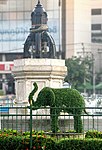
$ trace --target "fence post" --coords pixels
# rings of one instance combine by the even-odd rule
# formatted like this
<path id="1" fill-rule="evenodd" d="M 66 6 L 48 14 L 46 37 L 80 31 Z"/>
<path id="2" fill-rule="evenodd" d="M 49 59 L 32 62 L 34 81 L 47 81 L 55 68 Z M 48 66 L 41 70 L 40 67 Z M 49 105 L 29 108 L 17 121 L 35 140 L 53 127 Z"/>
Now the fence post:
<path id="1" fill-rule="evenodd" d="M 94 126 L 94 115 L 92 115 L 92 119 L 93 129 L 95 129 Z"/>
<path id="2" fill-rule="evenodd" d="M 30 100 L 30 150 L 32 149 L 32 100 Z"/>

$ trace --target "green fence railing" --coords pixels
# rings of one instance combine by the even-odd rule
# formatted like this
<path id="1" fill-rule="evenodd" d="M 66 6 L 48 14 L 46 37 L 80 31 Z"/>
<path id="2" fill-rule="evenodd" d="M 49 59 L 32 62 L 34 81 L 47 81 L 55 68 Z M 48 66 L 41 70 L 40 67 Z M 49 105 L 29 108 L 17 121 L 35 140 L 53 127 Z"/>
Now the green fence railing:
<path id="1" fill-rule="evenodd" d="M 46 133 L 47 135 L 51 135 L 52 137 L 51 127 L 50 108 L 48 107 L 45 108 L 43 107 L 39 109 L 35 110 L 29 109 L 26 107 L 11 107 L 5 108 L 7 107 L 0 106 L 0 127 L 2 131 L 6 129 L 8 130 L 10 129 L 15 130 L 20 132 L 24 132 L 29 131 L 30 133 L 30 150 L 32 147 L 32 132 L 33 130 L 38 131 L 42 131 Z M 102 131 L 102 112 L 101 114 L 102 107 L 97 108 L 95 107 L 90 107 L 85 108 L 88 113 L 89 114 L 85 114 L 84 111 L 81 116 L 83 125 L 83 135 L 86 131 L 91 130 L 95 130 Z M 61 112 L 59 117 L 58 120 L 59 128 L 61 132 L 55 133 L 53 133 L 59 136 L 68 136 L 67 132 L 69 131 L 73 131 L 74 129 L 74 122 L 72 114 L 68 114 L 63 112 Z M 77 108 L 72 108 L 75 109 Z M 58 107 L 57 109 L 59 109 Z M 78 109 L 80 109 L 79 107 Z"/>

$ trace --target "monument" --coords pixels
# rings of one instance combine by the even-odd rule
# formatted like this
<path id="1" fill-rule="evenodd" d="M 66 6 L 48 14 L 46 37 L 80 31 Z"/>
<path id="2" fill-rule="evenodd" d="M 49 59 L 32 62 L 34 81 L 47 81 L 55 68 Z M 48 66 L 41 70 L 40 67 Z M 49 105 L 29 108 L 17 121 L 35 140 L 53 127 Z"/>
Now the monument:
<path id="1" fill-rule="evenodd" d="M 58 57 L 56 51 L 56 46 L 53 38 L 50 34 L 48 30 L 47 21 L 47 14 L 39 0 L 35 8 L 32 12 L 31 15 L 31 19 L 32 27 L 30 28 L 30 32 L 24 44 L 24 57 L 25 58 L 21 59 L 14 60 L 14 66 L 12 70 L 15 80 L 15 84 L 16 98 L 18 103 L 22 103 L 23 104 L 28 105 L 28 96 L 30 92 L 33 88 L 33 83 L 36 82 L 37 82 L 38 86 L 38 92 L 44 87 L 46 86 L 55 88 L 59 88 L 62 87 L 64 77 L 65 77 L 67 70 L 67 68 L 65 66 L 65 60 L 58 59 Z"/>
<path id="2" fill-rule="evenodd" d="M 24 44 L 24 58 L 30 58 L 28 57 L 35 58 L 56 58 L 56 48 L 55 43 L 53 38 L 48 31 L 47 20 L 48 20 L 46 11 L 45 10 L 41 4 L 40 5 L 40 1 L 38 1 L 38 3 L 33 11 L 32 10 L 31 17 L 31 21 L 32 27 L 30 29 L 30 33 L 27 38 Z"/>

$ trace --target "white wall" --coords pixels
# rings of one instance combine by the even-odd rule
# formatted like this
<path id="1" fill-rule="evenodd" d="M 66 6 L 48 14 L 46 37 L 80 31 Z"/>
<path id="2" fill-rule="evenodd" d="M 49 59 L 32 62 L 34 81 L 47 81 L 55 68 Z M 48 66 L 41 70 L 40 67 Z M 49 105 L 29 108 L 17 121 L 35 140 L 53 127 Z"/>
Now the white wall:
<path id="1" fill-rule="evenodd" d="M 66 57 L 71 57 L 73 55 L 77 55 L 78 50 L 79 51 L 82 51 L 82 48 L 81 43 L 91 43 L 91 25 L 90 27 L 91 21 L 91 15 L 90 8 L 91 10 L 90 0 L 84 0 L 86 1 L 80 0 L 69 0 L 71 1 L 66 1 L 67 5 L 66 6 L 66 32 L 67 48 Z"/>

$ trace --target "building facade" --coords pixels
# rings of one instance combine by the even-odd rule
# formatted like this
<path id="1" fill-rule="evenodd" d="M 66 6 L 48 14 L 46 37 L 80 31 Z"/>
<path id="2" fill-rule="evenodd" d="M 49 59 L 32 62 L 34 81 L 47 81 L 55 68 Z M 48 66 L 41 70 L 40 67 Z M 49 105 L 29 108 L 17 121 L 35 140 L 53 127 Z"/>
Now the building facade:
<path id="1" fill-rule="evenodd" d="M 41 2 L 46 11 L 48 15 L 48 21 L 49 31 L 53 37 L 55 41 L 57 49 L 57 51 L 61 53 L 61 58 L 66 59 L 64 58 L 69 58 L 73 56 L 80 56 L 84 57 L 85 55 L 83 54 L 87 54 L 92 53 L 94 57 L 95 61 L 95 68 L 99 73 L 102 68 L 102 52 L 101 48 L 102 40 L 102 0 L 84 0 L 86 1 L 80 0 L 45 0 L 41 0 Z M 31 13 L 38 1 L 38 0 L 0 0 L 0 59 L 1 65 L 3 61 L 6 65 L 6 61 L 13 61 L 13 60 L 18 58 L 22 58 L 23 49 L 25 40 L 29 34 L 29 30 L 31 26 Z M 2 72 L 2 70 L 0 70 L 0 80 L 3 81 L 2 84 L 3 90 L 4 88 L 4 75 L 6 79 L 5 74 L 9 74 L 11 72 Z"/>
<path id="2" fill-rule="evenodd" d="M 91 13 L 91 42 L 93 43 L 93 47 L 92 48 L 94 51 L 96 59 L 96 67 L 98 72 L 102 72 L 102 1 L 100 0 L 98 0 L 98 3 L 97 0 L 93 0 L 92 2 Z M 95 46 L 95 50 L 94 48 Z"/>
<path id="3" fill-rule="evenodd" d="M 65 13 L 66 23 L 66 29 L 65 27 L 66 34 L 65 38 L 66 40 L 66 44 L 65 42 L 66 48 L 66 52 L 65 57 L 67 58 L 78 55 L 78 53 L 81 53 L 82 56 L 83 48 L 83 43 L 87 52 L 89 45 L 90 47 L 91 41 L 91 14 L 90 16 L 91 1 L 89 0 L 84 0 L 86 1 L 80 0 L 66 0 L 65 9 L 66 15 Z"/>
<path id="4" fill-rule="evenodd" d="M 39 0 L 28 0 L 30 1 L 24 0 L 5 0 L 5 4 L 3 0 L 1 0 L 0 3 L 0 52 L 23 52 L 23 45 L 28 34 L 31 26 L 31 13 L 38 1 Z M 59 0 L 53 1 L 55 0 L 48 0 L 46 3 L 46 0 L 42 0 L 41 2 L 46 10 L 48 14 L 48 21 L 49 31 L 54 38 L 56 42 L 57 50 L 59 50 L 59 41 L 60 41 L 59 37 L 61 27 L 60 26 L 59 20 L 62 20 L 60 19 L 59 18 Z"/>
<path id="5" fill-rule="evenodd" d="M 52 35 L 56 41 L 57 51 L 61 50 L 63 54 L 63 58 L 68 58 L 74 56 L 72 55 L 77 55 L 77 52 L 83 49 L 83 43 L 87 52 L 87 49 L 91 49 L 92 43 L 92 42 L 96 43 L 100 43 L 102 42 L 101 35 L 102 29 L 101 31 L 102 25 L 101 26 L 102 16 L 102 4 L 101 0 L 97 1 L 98 0 L 88 0 L 84 1 L 80 0 L 55 0 L 57 1 L 51 0 L 41 0 L 41 2 L 46 10 L 48 14 L 48 21 L 49 31 Z M 31 13 L 38 1 L 39 0 L 28 0 L 30 1 L 22 0 L 0 0 L 0 52 L 23 52 L 23 45 L 26 38 L 29 33 L 29 29 L 31 25 Z M 99 32 L 101 33 L 96 33 Z"/>

